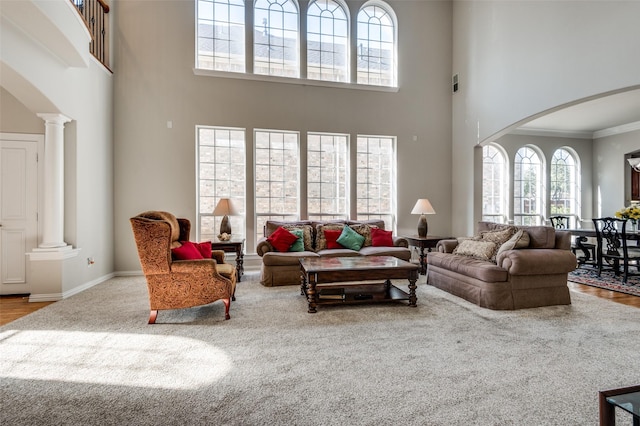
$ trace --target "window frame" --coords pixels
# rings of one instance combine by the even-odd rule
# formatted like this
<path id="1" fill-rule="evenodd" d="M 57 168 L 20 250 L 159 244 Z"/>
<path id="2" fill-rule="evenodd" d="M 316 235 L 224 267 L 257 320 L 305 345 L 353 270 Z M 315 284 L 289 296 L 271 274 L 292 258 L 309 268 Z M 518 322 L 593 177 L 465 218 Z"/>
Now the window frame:
<path id="1" fill-rule="evenodd" d="M 307 79 L 311 80 L 328 81 L 347 83 L 351 81 L 350 66 L 351 36 L 351 26 L 349 10 L 347 5 L 341 0 L 313 0 L 308 3 L 305 17 L 307 21 L 306 34 L 307 56 L 306 61 Z M 333 71 L 334 77 L 338 68 L 334 64 L 330 67 L 323 67 L 323 58 L 325 54 L 332 54 L 322 48 L 323 42 L 319 40 L 320 48 L 317 50 L 311 48 L 310 34 L 316 34 L 320 40 L 326 37 L 331 38 L 332 42 L 330 43 L 333 49 L 334 62 L 336 45 L 335 39 L 340 38 L 344 39 L 344 53 L 341 57 L 344 64 L 342 71 L 342 78 L 322 78 L 322 69 Z M 339 34 L 335 31 L 328 33 L 323 33 L 324 23 L 323 16 L 324 12 L 331 13 L 331 23 L 334 30 L 336 26 L 336 21 L 344 20 L 345 34 Z M 318 51 L 319 62 L 316 67 L 319 69 L 320 77 L 318 78 L 310 77 L 312 66 L 309 59 L 311 51 Z M 318 19 L 319 29 L 317 33 L 312 33 L 310 27 L 312 26 L 310 22 L 312 17 Z M 310 13 L 313 7 L 319 8 L 320 12 L 317 16 Z M 344 16 L 340 18 L 336 17 L 334 11 L 339 9 Z M 333 11 L 328 11 L 329 2 L 335 5 Z M 319 5 L 322 1 L 326 5 L 323 10 Z"/>
<path id="2" fill-rule="evenodd" d="M 482 209 L 482 220 L 500 223 L 508 223 L 509 201 L 509 163 L 507 153 L 499 144 L 492 143 L 483 146 L 483 166 Z M 489 181 L 491 184 L 492 194 L 491 196 L 492 200 L 497 199 L 500 206 L 499 212 L 488 213 L 485 209 L 485 199 L 486 195 L 485 188 L 485 183 Z M 491 157 L 492 161 L 490 163 L 486 161 L 489 148 L 496 152 Z M 488 163 L 492 165 L 491 177 L 486 176 Z M 496 172 L 493 168 L 501 166 L 500 177 L 495 178 Z M 498 155 L 502 160 L 501 164 L 492 160 Z"/>
<path id="3" fill-rule="evenodd" d="M 380 0 L 370 0 L 363 4 L 358 11 L 356 18 L 356 25 L 357 23 L 355 46 L 358 57 L 356 61 L 356 75 L 355 84 L 365 84 L 370 86 L 393 87 L 398 87 L 398 22 L 394 10 L 386 3 Z M 372 84 L 369 75 L 371 74 L 370 67 L 366 67 L 366 72 L 367 78 L 366 82 L 360 82 L 361 67 L 357 64 L 364 52 L 364 46 L 361 45 L 361 40 L 366 40 L 360 36 L 360 16 L 369 8 L 378 8 L 384 11 L 393 25 L 392 32 L 391 51 L 392 57 L 390 61 L 390 84 Z M 372 43 L 381 43 L 382 40 L 372 40 L 370 36 L 366 38 L 367 47 Z M 367 25 L 367 33 L 370 33 L 371 18 L 369 18 Z M 378 73 L 381 79 L 383 73 Z M 367 58 L 376 57 L 367 55 Z M 377 57 L 382 60 L 382 55 Z"/>
<path id="4" fill-rule="evenodd" d="M 580 220 L 581 192 L 581 168 L 578 154 L 572 148 L 564 146 L 556 149 L 552 155 L 550 164 L 549 209 L 551 216 L 560 215 L 569 217 L 569 228 L 576 228 Z M 569 205 L 569 211 L 557 211 L 553 198 L 555 193 L 554 189 L 557 184 L 557 169 L 556 156 L 559 152 L 567 156 L 561 160 L 565 161 L 569 157 L 574 164 L 563 166 L 570 169 L 567 173 L 567 178 L 563 185 L 567 187 L 569 194 L 568 198 L 564 197 L 566 207 L 567 201 Z"/>
<path id="5" fill-rule="evenodd" d="M 515 225 L 542 225 L 546 211 L 545 206 L 546 197 L 545 188 L 545 159 L 543 153 L 536 147 L 532 145 L 524 145 L 517 150 L 514 157 L 514 168 L 513 185 L 514 189 L 513 202 L 514 209 L 513 218 Z M 527 198 L 523 196 L 519 197 L 516 195 L 519 189 L 523 190 L 526 181 L 522 176 L 518 176 L 518 173 L 522 173 L 523 158 L 531 158 L 531 155 L 526 157 L 519 153 L 523 150 L 527 150 L 534 154 L 540 162 L 532 163 L 537 169 L 537 173 L 535 177 L 535 186 L 537 194 L 533 197 L 528 198 L 535 200 L 536 204 L 535 213 L 521 211 L 523 212 L 516 213 L 516 208 L 521 207 L 525 210 L 522 202 L 517 201 Z M 525 191 L 521 191 L 523 195 L 526 195 Z M 519 161 L 518 156 L 523 157 Z"/>
<path id="6" fill-rule="evenodd" d="M 246 5 L 246 0 L 195 0 L 196 4 L 196 22 L 195 29 L 196 35 L 195 50 L 195 68 L 227 73 L 246 73 L 246 39 L 245 34 L 246 22 L 246 15 L 245 11 Z M 238 42 L 242 48 L 242 52 L 241 56 L 237 61 L 240 69 L 219 69 L 216 65 L 216 57 L 224 58 L 216 48 L 217 39 L 227 43 L 228 47 L 226 57 L 228 66 L 232 63 L 232 51 L 231 45 Z M 210 39 L 200 35 L 201 21 L 211 21 L 212 33 L 212 46 L 211 55 L 203 55 L 200 51 L 200 45 L 201 39 Z M 241 40 L 236 40 L 231 37 L 231 30 L 228 38 L 216 38 L 216 22 L 220 22 L 223 25 L 228 25 L 230 29 L 232 25 L 239 25 L 241 28 Z M 216 4 L 226 4 L 228 16 L 227 20 L 216 19 Z M 211 3 L 212 13 L 211 19 L 201 17 L 201 4 Z M 231 7 L 241 8 L 242 22 L 232 22 L 231 17 Z M 213 64 L 213 68 L 203 68 L 201 62 L 200 56 L 210 56 Z M 237 4 L 241 2 L 241 6 Z M 224 64 L 224 61 L 219 62 Z"/>

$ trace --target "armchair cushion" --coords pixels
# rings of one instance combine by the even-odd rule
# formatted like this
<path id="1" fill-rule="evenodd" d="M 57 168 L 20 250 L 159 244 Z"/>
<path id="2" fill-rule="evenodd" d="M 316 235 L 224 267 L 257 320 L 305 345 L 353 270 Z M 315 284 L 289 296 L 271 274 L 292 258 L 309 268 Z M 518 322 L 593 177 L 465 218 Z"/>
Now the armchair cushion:
<path id="1" fill-rule="evenodd" d="M 198 247 L 193 243 L 188 241 L 184 241 L 181 246 L 171 249 L 172 257 L 177 260 L 189 260 L 204 259 L 204 258 Z"/>
<path id="2" fill-rule="evenodd" d="M 212 258 L 212 246 L 210 241 L 204 241 L 206 242 L 195 243 L 193 244 L 197 247 L 203 258 L 208 259 Z"/>
<path id="3" fill-rule="evenodd" d="M 287 252 L 293 243 L 295 243 L 298 237 L 282 227 L 278 227 L 267 239 L 270 243 L 277 251 L 282 252 Z"/>

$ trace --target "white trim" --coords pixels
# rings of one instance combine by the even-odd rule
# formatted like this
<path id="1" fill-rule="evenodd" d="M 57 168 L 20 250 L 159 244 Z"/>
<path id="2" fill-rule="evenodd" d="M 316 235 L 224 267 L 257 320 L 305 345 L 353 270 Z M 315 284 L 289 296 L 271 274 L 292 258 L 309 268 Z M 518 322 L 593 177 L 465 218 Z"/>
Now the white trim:
<path id="1" fill-rule="evenodd" d="M 68 298 L 72 296 L 90 288 L 96 285 L 115 277 L 116 275 L 115 273 L 111 273 L 86 283 L 80 286 L 74 288 L 68 291 L 61 293 L 35 294 L 31 294 L 29 297 L 29 302 L 34 302 L 57 301 Z"/>
<path id="2" fill-rule="evenodd" d="M 594 133 L 590 131 L 559 130 L 544 129 L 538 128 L 519 127 L 511 132 L 511 134 L 520 135 L 530 136 L 553 137 L 568 138 L 591 139 L 594 137 Z"/>
<path id="3" fill-rule="evenodd" d="M 292 78 L 277 76 L 271 76 L 255 74 L 219 71 L 193 68 L 194 75 L 203 76 L 258 81 L 291 84 L 303 86 L 330 87 L 330 88 L 349 89 L 373 91 L 397 93 L 400 87 L 381 86 L 336 82 L 296 78 Z"/>
<path id="4" fill-rule="evenodd" d="M 630 123 L 621 125 L 605 129 L 599 130 L 593 133 L 593 139 L 596 139 L 606 137 L 638 130 L 640 130 L 640 121 Z"/>

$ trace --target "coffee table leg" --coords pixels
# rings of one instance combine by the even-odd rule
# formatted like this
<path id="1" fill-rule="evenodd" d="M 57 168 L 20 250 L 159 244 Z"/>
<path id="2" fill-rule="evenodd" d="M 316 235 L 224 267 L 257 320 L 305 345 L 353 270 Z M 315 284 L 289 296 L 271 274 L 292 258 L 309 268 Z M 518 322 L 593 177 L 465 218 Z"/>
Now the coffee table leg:
<path id="1" fill-rule="evenodd" d="M 417 307 L 416 284 L 417 278 L 417 273 L 413 274 L 413 272 L 409 279 L 409 306 L 412 307 Z"/>
<path id="2" fill-rule="evenodd" d="M 301 280 L 300 295 L 305 295 L 307 290 L 307 285 L 306 274 L 303 272 L 301 272 Z"/>
<path id="3" fill-rule="evenodd" d="M 316 313 L 316 303 L 315 299 L 316 295 L 316 277 L 313 275 L 307 277 L 307 291 L 308 309 L 308 313 Z"/>

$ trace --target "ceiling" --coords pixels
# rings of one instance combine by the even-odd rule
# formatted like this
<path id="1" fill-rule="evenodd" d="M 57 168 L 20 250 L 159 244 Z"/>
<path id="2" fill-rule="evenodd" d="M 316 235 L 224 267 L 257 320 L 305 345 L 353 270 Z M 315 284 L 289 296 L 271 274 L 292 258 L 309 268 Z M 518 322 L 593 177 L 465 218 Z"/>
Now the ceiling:
<path id="1" fill-rule="evenodd" d="M 533 120 L 519 127 L 515 133 L 547 133 L 568 134 L 565 136 L 584 137 L 589 137 L 593 138 L 621 132 L 613 128 L 621 126 L 630 127 L 630 130 L 640 128 L 640 89 L 610 95 L 588 101 L 559 110 Z"/>

